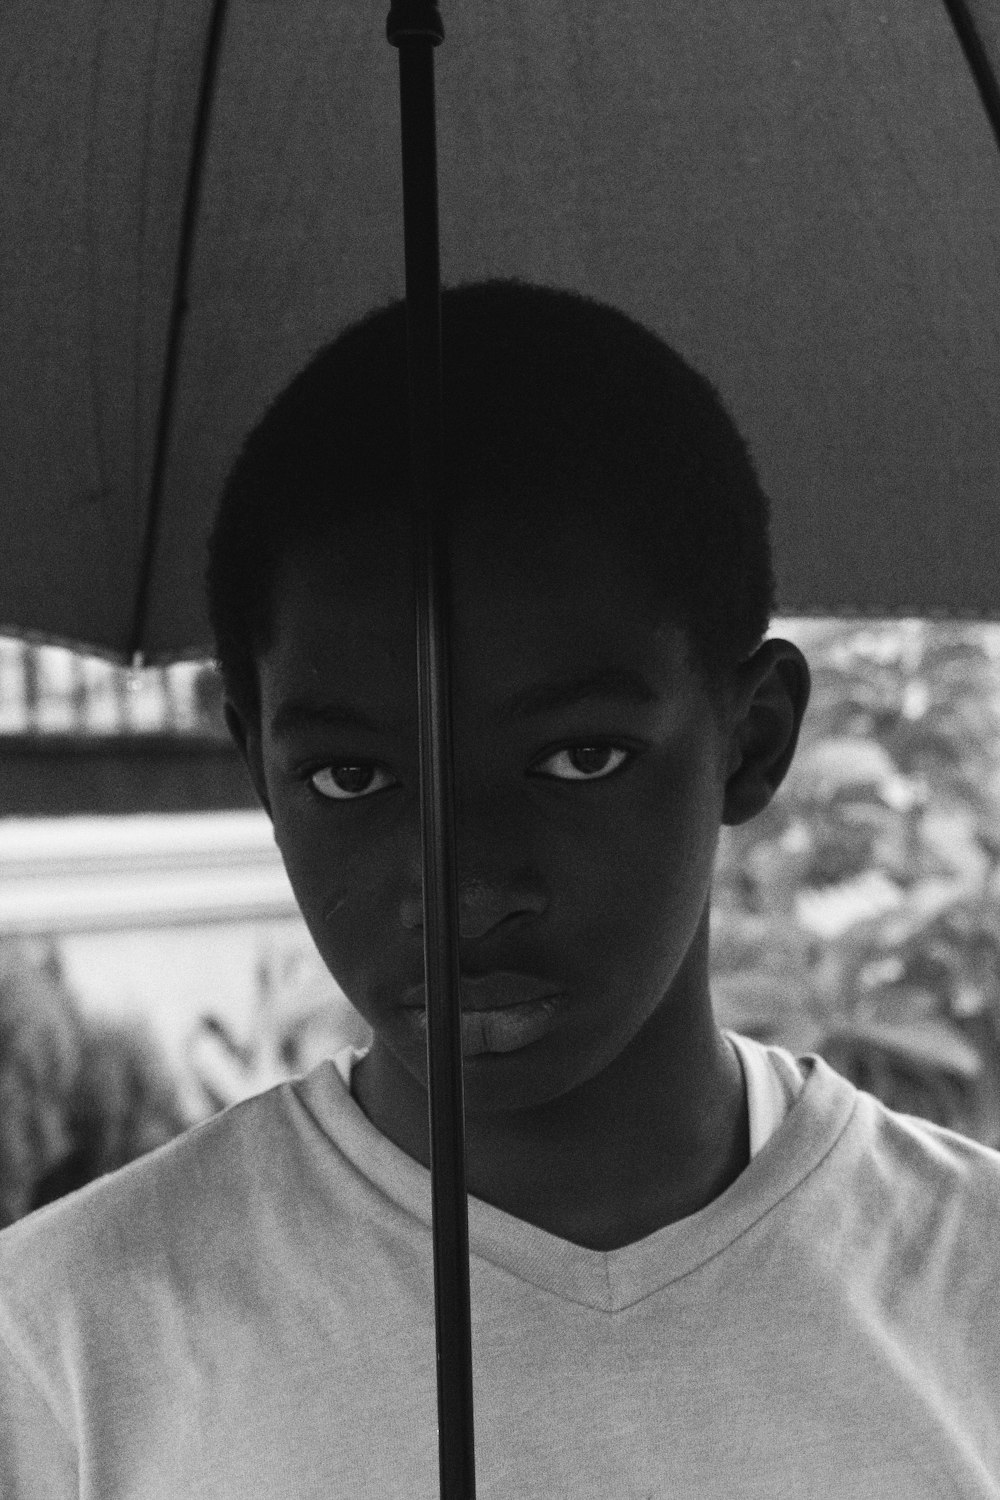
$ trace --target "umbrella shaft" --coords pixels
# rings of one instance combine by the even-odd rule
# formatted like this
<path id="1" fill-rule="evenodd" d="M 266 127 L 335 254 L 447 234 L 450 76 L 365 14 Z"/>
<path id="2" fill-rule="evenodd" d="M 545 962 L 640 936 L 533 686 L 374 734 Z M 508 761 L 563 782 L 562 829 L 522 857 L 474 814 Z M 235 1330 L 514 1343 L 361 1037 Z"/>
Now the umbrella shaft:
<path id="1" fill-rule="evenodd" d="M 386 32 L 399 51 L 416 616 L 424 918 L 424 952 L 428 1018 L 428 1081 L 432 1199 L 440 1486 L 441 1500 L 475 1500 L 474 1440 L 467 1200 L 465 1181 L 461 1021 L 451 733 L 446 524 L 441 482 L 442 414 L 441 333 L 433 48 L 443 35 L 436 5 L 402 0 L 391 11 Z"/>

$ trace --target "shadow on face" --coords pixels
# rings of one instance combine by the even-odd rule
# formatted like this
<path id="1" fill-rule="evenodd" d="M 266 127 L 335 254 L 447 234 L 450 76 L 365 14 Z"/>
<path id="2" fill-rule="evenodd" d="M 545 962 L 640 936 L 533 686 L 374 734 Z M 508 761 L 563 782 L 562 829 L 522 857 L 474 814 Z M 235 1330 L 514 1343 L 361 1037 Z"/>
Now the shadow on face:
<path id="1" fill-rule="evenodd" d="M 526 1029 L 527 1040 L 477 1020 L 473 1054 L 465 1056 L 467 1108 L 495 1109 L 539 1103 L 579 1086 L 609 1066 L 661 1010 L 680 1033 L 708 1015 L 705 914 L 720 823 L 752 817 L 772 794 L 791 755 L 809 684 L 796 648 L 773 642 L 716 694 L 693 666 L 686 631 L 666 621 L 662 586 L 610 506 L 582 513 L 571 501 L 494 506 L 485 497 L 468 511 L 452 542 L 452 696 L 462 972 L 527 976 L 558 1000 L 544 1026 Z M 276 576 L 272 640 L 260 660 L 260 733 L 229 718 L 270 816 L 297 900 L 326 965 L 375 1033 L 373 1049 L 388 1073 L 425 1085 L 425 1042 L 412 997 L 423 976 L 419 779 L 410 535 L 406 515 L 387 510 L 283 559 Z"/>

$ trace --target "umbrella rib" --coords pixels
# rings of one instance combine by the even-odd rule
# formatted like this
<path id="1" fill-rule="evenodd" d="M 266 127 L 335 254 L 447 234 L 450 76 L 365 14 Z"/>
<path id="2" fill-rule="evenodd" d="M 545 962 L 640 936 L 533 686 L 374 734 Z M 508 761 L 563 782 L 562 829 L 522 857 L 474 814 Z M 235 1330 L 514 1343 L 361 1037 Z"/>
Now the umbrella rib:
<path id="1" fill-rule="evenodd" d="M 977 87 L 988 120 L 1000 148 L 1000 85 L 966 0 L 943 0 Z"/>
<path id="2" fill-rule="evenodd" d="M 137 590 L 127 650 L 133 664 L 140 664 L 143 657 L 142 645 L 149 602 L 153 563 L 160 532 L 166 464 L 170 446 L 183 329 L 188 308 L 188 290 L 209 130 L 228 0 L 214 0 L 207 30 L 195 124 L 182 215 L 171 302 L 161 390 Z"/>

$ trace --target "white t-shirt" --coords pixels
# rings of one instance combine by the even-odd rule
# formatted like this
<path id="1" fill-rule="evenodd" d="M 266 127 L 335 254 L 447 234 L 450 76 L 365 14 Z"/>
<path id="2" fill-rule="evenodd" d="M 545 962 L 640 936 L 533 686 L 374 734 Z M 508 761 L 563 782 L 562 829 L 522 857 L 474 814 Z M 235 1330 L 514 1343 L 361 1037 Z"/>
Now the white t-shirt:
<path id="1" fill-rule="evenodd" d="M 619 1250 L 583 1249 L 474 1198 L 469 1199 L 478 1493 L 481 1500 L 695 1500 L 919 1500 L 1000 1496 L 1000 1155 L 942 1128 L 887 1110 L 811 1054 L 801 1058 L 729 1033 L 746 1069 L 754 1153 L 747 1170 L 707 1208 Z M 432 1500 L 438 1489 L 429 1173 L 374 1129 L 354 1101 L 332 1061 L 225 1111 L 156 1152 L 0 1233 L 0 1493 L 4 1500 L 375 1500 Z"/>

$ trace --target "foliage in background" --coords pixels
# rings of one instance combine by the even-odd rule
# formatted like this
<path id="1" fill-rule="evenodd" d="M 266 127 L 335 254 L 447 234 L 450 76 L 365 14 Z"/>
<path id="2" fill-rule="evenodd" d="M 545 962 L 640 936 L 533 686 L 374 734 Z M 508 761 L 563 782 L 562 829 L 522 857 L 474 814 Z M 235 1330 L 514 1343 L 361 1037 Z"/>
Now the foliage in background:
<path id="1" fill-rule="evenodd" d="M 31 1210 L 36 1184 L 74 1150 L 66 1104 L 76 1078 L 83 1022 L 50 956 L 39 962 L 23 945 L 7 941 L 0 945 L 0 1194 L 0 1229 Z"/>
<path id="2" fill-rule="evenodd" d="M 248 1029 L 238 1038 L 220 1017 L 210 1012 L 203 1014 L 188 1037 L 185 1068 L 206 1112 L 214 1112 L 292 1076 L 306 1073 L 324 1059 L 335 1057 L 344 1047 L 368 1048 L 372 1032 L 327 970 L 306 930 L 283 945 L 274 944 L 258 963 L 257 986 Z"/>
<path id="3" fill-rule="evenodd" d="M 165 1143 L 194 1122 L 181 1104 L 177 1086 L 148 1027 L 85 1018 L 63 978 L 54 947 L 39 955 L 34 944 L 5 940 L 0 951 L 0 1228 Z"/>
<path id="4" fill-rule="evenodd" d="M 813 694 L 795 762 L 772 808 L 744 828 L 723 831 L 713 908 L 713 992 L 719 1023 L 799 1052 L 812 1051 L 895 1109 L 924 1116 L 1000 1147 L 1000 629 L 990 626 L 908 620 L 894 622 L 784 621 L 776 630 L 799 643 L 813 667 Z"/>

